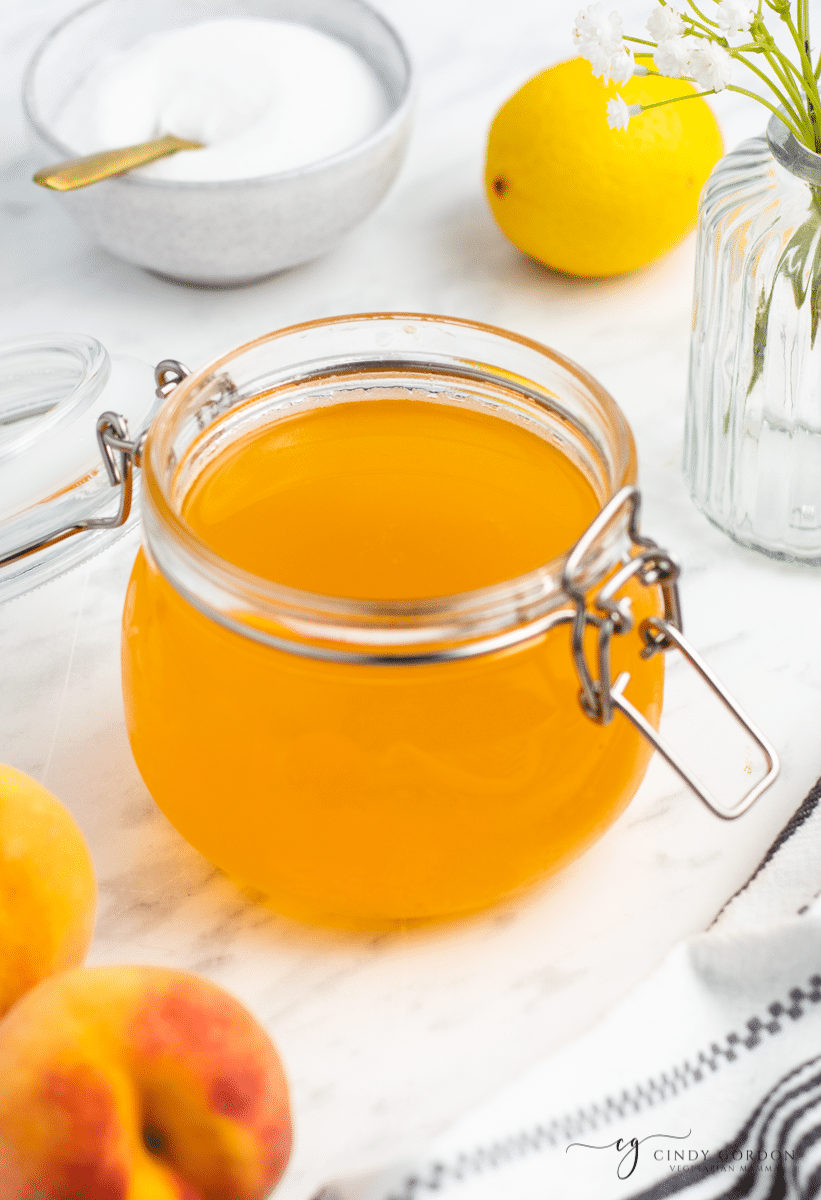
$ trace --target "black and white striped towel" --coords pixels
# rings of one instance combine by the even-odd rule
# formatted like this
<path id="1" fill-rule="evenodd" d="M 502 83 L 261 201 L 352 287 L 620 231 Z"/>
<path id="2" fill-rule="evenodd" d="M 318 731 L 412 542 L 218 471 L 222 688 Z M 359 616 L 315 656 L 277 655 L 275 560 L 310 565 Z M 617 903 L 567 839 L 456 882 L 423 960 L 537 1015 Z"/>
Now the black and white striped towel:
<path id="1" fill-rule="evenodd" d="M 713 929 L 678 946 L 659 969 L 589 1033 L 543 1061 L 433 1142 L 419 1161 L 402 1163 L 370 1176 L 330 1183 L 315 1200 L 568 1200 L 652 1200 L 681 1195 L 684 1200 L 808 1200 L 821 1194 L 821 901 L 813 898 L 821 888 L 821 788 L 817 784 L 747 886 L 731 901 Z M 799 909 L 802 914 L 750 927 L 748 918 Z"/>

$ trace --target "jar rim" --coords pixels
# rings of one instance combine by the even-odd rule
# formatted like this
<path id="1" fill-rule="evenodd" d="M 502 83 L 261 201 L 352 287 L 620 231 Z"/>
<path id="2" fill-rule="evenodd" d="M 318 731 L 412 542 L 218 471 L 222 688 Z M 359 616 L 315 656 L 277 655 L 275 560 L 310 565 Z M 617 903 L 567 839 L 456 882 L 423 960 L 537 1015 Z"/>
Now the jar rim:
<path id="1" fill-rule="evenodd" d="M 433 644 L 464 642 L 515 630 L 521 633 L 568 601 L 561 579 L 572 545 L 566 552 L 515 578 L 467 591 L 422 599 L 371 600 L 327 595 L 303 590 L 254 575 L 222 558 L 184 521 L 172 492 L 182 462 L 175 449 L 175 431 L 195 413 L 198 400 L 216 408 L 212 389 L 243 357 L 298 344 L 323 331 L 374 333 L 372 353 L 349 356 L 345 368 L 352 374 L 365 365 L 408 366 L 408 346 L 378 349 L 378 337 L 386 329 L 423 332 L 450 344 L 451 366 L 457 377 L 481 381 L 492 368 L 504 375 L 508 386 L 530 402 L 561 410 L 562 398 L 535 380 L 513 375 L 501 364 L 484 363 L 465 353 L 472 339 L 499 351 L 504 347 L 545 366 L 573 392 L 577 411 L 586 403 L 588 429 L 576 411 L 577 432 L 606 442 L 611 466 L 599 503 L 602 508 L 621 488 L 636 481 L 636 447 L 627 420 L 609 393 L 587 372 L 571 360 L 535 340 L 488 324 L 426 313 L 380 312 L 334 316 L 273 331 L 224 353 L 184 379 L 163 406 L 151 426 L 143 460 L 144 532 L 147 553 L 178 593 L 206 615 L 250 637 L 276 645 L 293 639 L 314 646 L 321 642 L 354 644 L 369 657 L 390 648 L 405 657 Z M 620 520 L 585 561 L 581 575 L 590 587 L 600 580 L 625 553 L 627 525 Z M 280 382 L 311 378 L 308 359 L 281 375 Z M 226 400 L 217 421 L 245 396 Z M 421 352 L 420 365 L 432 362 L 435 356 L 428 347 Z M 569 403 L 562 418 L 575 423 Z"/>
<path id="2" fill-rule="evenodd" d="M 768 121 L 766 133 L 767 143 L 777 162 L 796 177 L 812 185 L 821 186 L 821 156 L 799 141 L 782 119 L 779 112 L 774 112 Z"/>

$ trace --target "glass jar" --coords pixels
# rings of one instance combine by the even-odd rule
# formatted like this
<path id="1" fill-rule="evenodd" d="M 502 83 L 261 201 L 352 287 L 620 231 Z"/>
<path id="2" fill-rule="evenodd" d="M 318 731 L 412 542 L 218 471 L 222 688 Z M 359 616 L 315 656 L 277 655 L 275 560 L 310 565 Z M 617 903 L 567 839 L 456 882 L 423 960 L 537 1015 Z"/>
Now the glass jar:
<path id="1" fill-rule="evenodd" d="M 123 672 L 126 719 L 135 759 L 156 802 L 186 839 L 232 877 L 266 894 L 281 911 L 312 920 L 367 926 L 448 916 L 483 907 L 558 868 L 598 838 L 626 806 L 646 770 L 662 705 L 663 663 L 656 621 L 670 614 L 670 561 L 637 533 L 636 456 L 630 429 L 612 399 L 577 366 L 535 343 L 480 325 L 419 315 L 375 314 L 313 323 L 269 335 L 233 351 L 178 384 L 152 425 L 143 456 L 144 547 L 135 564 L 124 611 Z M 575 546 L 525 575 L 478 590 L 420 600 L 351 599 L 305 592 L 250 573 L 215 553 L 184 516 L 193 487 L 225 452 L 289 416 L 376 398 L 445 405 L 522 426 L 557 448 L 586 479 L 603 511 Z M 562 496 L 533 495 L 533 504 L 562 505 Z M 612 721 L 614 705 L 630 718 Z"/>
<path id="2" fill-rule="evenodd" d="M 0 344 L 0 602 L 7 601 L 49 581 L 105 549 L 138 521 L 137 478 L 121 520 L 113 512 L 112 480 L 102 457 L 97 423 L 105 408 L 117 408 L 118 419 L 139 438 L 158 407 L 150 365 L 127 356 L 112 355 L 94 338 L 79 334 L 54 333 L 33 335 Z"/>
<path id="3" fill-rule="evenodd" d="M 821 157 L 799 143 L 775 114 L 768 123 L 767 136 L 749 140 L 721 159 L 704 188 L 700 203 L 684 466 L 693 500 L 709 519 L 738 542 L 777 558 L 821 564 L 821 339 L 817 338 L 821 308 Z"/>

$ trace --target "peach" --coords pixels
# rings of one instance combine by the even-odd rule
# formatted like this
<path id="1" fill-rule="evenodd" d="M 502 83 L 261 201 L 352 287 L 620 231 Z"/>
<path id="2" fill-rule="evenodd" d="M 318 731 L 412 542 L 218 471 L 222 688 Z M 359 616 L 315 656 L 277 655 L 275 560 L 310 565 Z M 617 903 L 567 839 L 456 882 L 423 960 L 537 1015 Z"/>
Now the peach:
<path id="1" fill-rule="evenodd" d="M 196 976 L 170 969 L 136 966 L 77 968 L 46 980 L 27 993 L 0 1023 L 0 1200 L 263 1200 L 281 1176 L 290 1153 L 291 1131 L 287 1085 L 278 1054 L 264 1030 L 238 1002 L 216 986 Z"/>
<path id="2" fill-rule="evenodd" d="M 0 1017 L 19 997 L 44 978 L 83 962 L 92 938 L 96 902 L 96 884 L 93 866 L 84 838 L 70 813 L 50 792 L 22 772 L 0 764 Z"/>

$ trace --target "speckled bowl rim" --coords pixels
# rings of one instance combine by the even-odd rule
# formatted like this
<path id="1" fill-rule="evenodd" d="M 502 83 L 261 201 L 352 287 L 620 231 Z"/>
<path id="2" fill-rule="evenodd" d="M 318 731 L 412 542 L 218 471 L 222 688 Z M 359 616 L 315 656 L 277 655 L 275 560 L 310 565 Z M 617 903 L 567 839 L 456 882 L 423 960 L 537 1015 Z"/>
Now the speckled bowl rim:
<path id="1" fill-rule="evenodd" d="M 123 186 L 163 190 L 178 188 L 189 190 L 215 190 L 259 186 L 318 174 L 364 155 L 383 142 L 388 142 L 404 124 L 415 100 L 416 86 L 413 63 L 406 46 L 393 25 L 377 10 L 362 0 L 348 0 L 377 20 L 393 41 L 403 61 L 406 72 L 406 81 L 403 92 L 390 115 L 372 134 L 339 153 L 298 168 L 270 174 L 226 180 L 179 180 L 147 178 L 128 173 L 116 177 L 111 181 Z M 108 4 L 113 0 L 90 0 L 54 25 L 40 43 L 29 61 L 24 73 L 22 87 L 22 106 L 26 120 L 42 140 L 55 149 L 55 159 L 74 157 L 77 153 L 56 138 L 37 111 L 34 101 L 34 82 L 42 57 L 67 27 L 93 9 Z"/>

